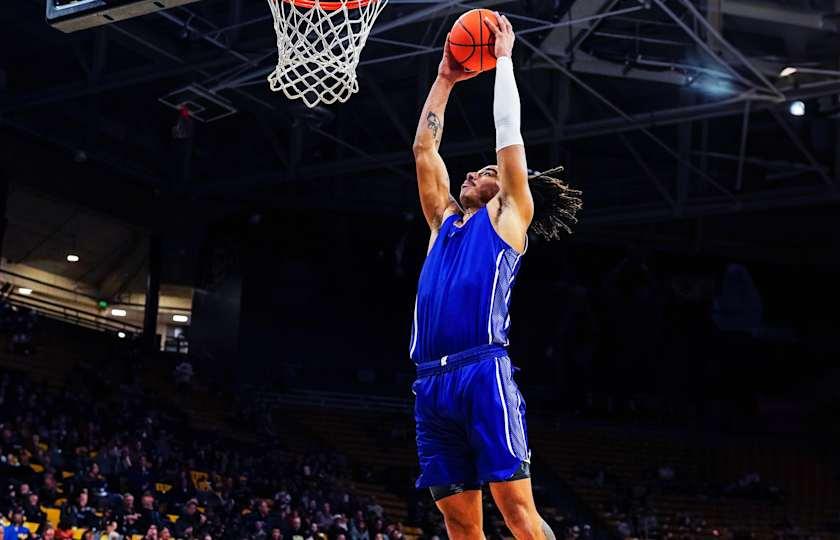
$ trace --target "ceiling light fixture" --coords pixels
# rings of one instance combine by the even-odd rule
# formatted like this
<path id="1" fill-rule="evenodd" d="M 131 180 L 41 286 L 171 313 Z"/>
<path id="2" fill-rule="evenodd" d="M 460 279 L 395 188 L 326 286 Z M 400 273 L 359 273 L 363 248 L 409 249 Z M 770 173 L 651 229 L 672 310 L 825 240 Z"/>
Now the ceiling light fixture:
<path id="1" fill-rule="evenodd" d="M 790 103 L 789 108 L 789 113 L 794 116 L 799 117 L 804 116 L 806 111 L 804 102 L 799 100 Z"/>

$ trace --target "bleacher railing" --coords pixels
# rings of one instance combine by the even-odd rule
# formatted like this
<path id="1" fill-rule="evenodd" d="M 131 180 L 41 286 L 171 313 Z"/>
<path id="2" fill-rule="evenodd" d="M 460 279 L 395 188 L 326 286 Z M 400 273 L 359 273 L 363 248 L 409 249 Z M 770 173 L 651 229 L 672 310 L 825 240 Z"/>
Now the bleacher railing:
<path id="1" fill-rule="evenodd" d="M 16 278 L 8 283 L 14 285 L 11 292 L 5 297 L 5 301 L 14 306 L 23 307 L 33 310 L 42 316 L 94 330 L 104 331 L 138 333 L 142 331 L 141 327 L 127 322 L 119 321 L 93 313 L 89 310 L 80 309 L 69 305 L 33 295 L 24 295 L 19 293 L 16 285 L 21 281 L 30 282 L 36 284 L 40 290 L 62 293 L 67 293 L 96 302 L 97 298 L 89 295 L 4 269 L 0 269 L 0 273 Z"/>

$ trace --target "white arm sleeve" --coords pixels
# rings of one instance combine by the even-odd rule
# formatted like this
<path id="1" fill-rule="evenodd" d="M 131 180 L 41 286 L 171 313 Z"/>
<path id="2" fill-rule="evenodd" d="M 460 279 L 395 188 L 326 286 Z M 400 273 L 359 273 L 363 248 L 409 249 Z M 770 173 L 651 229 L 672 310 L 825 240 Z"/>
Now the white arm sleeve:
<path id="1" fill-rule="evenodd" d="M 508 146 L 519 144 L 524 144 L 520 131 L 520 99 L 514 75 L 511 57 L 504 56 L 497 59 L 494 93 L 494 103 L 493 107 L 496 133 L 496 150 L 498 151 Z"/>

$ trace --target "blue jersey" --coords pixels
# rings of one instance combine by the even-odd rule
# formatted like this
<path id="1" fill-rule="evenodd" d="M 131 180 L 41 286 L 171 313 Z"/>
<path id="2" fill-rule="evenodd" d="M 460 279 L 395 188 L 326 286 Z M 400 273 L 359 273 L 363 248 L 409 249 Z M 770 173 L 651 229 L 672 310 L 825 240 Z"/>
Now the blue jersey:
<path id="1" fill-rule="evenodd" d="M 445 220 L 421 271 L 416 300 L 409 356 L 416 363 L 426 362 L 482 345 L 490 344 L 507 345 L 510 322 L 508 312 L 511 290 L 519 267 L 521 254 L 500 238 L 493 227 L 486 206 L 480 210 L 461 227 L 455 225 L 460 216 L 454 214 Z"/>

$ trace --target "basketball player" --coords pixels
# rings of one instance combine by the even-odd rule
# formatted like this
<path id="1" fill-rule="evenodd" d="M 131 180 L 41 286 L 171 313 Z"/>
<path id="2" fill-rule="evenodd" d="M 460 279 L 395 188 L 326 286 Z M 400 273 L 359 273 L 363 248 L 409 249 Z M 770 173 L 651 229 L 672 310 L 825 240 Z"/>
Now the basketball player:
<path id="1" fill-rule="evenodd" d="M 417 365 L 418 379 L 414 382 L 416 434 L 421 473 L 416 487 L 429 488 L 445 520 L 450 539 L 484 539 L 480 485 L 487 483 L 511 533 L 518 539 L 555 539 L 551 530 L 537 512 L 532 493 L 523 399 L 512 377 L 513 367 L 505 349 L 509 325 L 508 310 L 511 289 L 527 244 L 527 232 L 535 215 L 535 199 L 543 212 L 535 223 L 535 232 L 550 238 L 569 228 L 580 205 L 577 192 L 548 174 L 529 178 L 520 126 L 520 103 L 511 57 L 515 37 L 509 21 L 496 13 L 496 21 L 487 24 L 495 35 L 496 70 L 493 111 L 496 129 L 497 163 L 467 174 L 460 188 L 460 204 L 451 196 L 448 172 L 438 151 L 443 131 L 444 111 L 453 85 L 476 74 L 467 72 L 451 58 L 448 39 L 436 78 L 422 112 L 413 146 L 422 209 L 431 231 L 426 261 L 420 275 L 409 354 Z"/>

